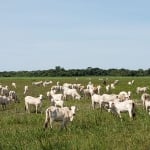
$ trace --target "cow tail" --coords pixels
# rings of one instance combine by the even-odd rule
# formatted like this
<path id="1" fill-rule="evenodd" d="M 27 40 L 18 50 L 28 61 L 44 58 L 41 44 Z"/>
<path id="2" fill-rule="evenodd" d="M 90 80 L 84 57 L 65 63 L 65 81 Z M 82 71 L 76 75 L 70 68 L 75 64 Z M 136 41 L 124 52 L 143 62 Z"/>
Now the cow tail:
<path id="1" fill-rule="evenodd" d="M 133 101 L 132 106 L 132 115 L 134 119 L 136 115 L 135 110 L 135 103 Z"/>
<path id="2" fill-rule="evenodd" d="M 25 112 L 27 110 L 26 103 L 25 104 Z"/>

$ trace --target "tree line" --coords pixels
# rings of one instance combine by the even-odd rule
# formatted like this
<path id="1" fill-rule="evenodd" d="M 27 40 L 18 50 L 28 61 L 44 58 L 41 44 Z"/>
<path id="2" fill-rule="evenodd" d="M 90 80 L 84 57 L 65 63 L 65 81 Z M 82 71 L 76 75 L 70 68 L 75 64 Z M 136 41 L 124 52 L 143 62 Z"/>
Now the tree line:
<path id="1" fill-rule="evenodd" d="M 28 71 L 6 71 L 0 72 L 0 77 L 56 77 L 60 76 L 64 77 L 79 76 L 149 76 L 150 74 L 150 68 L 146 70 L 141 69 L 135 70 L 123 69 L 125 68 L 117 69 L 107 69 L 95 68 L 89 67 L 85 69 L 65 69 L 59 66 L 56 66 L 55 69 L 42 70 Z"/>

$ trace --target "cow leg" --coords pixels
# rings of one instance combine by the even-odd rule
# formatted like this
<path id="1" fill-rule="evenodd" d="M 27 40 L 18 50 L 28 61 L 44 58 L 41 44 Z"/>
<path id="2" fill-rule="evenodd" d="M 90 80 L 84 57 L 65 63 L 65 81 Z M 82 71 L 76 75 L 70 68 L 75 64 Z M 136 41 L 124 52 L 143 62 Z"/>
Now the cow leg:
<path id="1" fill-rule="evenodd" d="M 117 111 L 119 118 L 120 116 L 120 118 L 122 122 L 122 117 L 120 111 Z"/>
<path id="2" fill-rule="evenodd" d="M 50 126 L 52 129 L 52 124 L 53 120 L 51 117 L 50 122 Z"/>
<path id="3" fill-rule="evenodd" d="M 48 117 L 45 121 L 44 126 L 46 129 L 48 126 L 48 121 L 49 123 Z"/>
<path id="4" fill-rule="evenodd" d="M 95 106 L 95 103 L 93 101 L 92 103 L 92 107 L 94 110 Z"/>
<path id="5" fill-rule="evenodd" d="M 6 104 L 2 104 L 2 108 L 3 110 L 6 109 Z"/>
<path id="6" fill-rule="evenodd" d="M 26 102 L 25 106 L 28 113 L 30 113 L 29 108 L 29 104 L 27 103 Z"/>
<path id="7" fill-rule="evenodd" d="M 132 110 L 128 111 L 129 112 L 129 116 L 132 120 L 133 117 Z"/>
<path id="8" fill-rule="evenodd" d="M 38 106 L 36 104 L 36 113 L 37 115 L 37 110 Z"/>
<path id="9" fill-rule="evenodd" d="M 61 129 L 63 129 L 65 126 L 65 121 L 63 120 L 61 125 Z"/>
<path id="10" fill-rule="evenodd" d="M 40 110 L 42 115 L 42 102 L 40 105 Z"/>
<path id="11" fill-rule="evenodd" d="M 143 109 L 145 109 L 145 100 L 143 100 Z"/>
<path id="12" fill-rule="evenodd" d="M 44 127 L 47 128 L 48 126 L 48 124 L 50 120 L 49 113 L 47 109 L 46 111 L 46 115 Z"/>

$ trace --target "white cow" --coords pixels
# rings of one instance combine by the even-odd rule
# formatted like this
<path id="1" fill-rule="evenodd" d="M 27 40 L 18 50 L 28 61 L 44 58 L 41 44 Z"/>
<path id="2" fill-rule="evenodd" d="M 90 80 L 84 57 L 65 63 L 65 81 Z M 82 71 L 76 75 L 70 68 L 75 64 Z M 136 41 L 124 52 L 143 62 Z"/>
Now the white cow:
<path id="1" fill-rule="evenodd" d="M 136 91 L 137 93 L 137 94 L 146 92 L 149 88 L 147 87 L 137 87 Z"/>
<path id="2" fill-rule="evenodd" d="M 50 126 L 52 129 L 52 125 L 53 121 L 60 121 L 62 123 L 61 126 L 62 130 L 64 127 L 66 128 L 67 123 L 71 121 L 73 121 L 74 116 L 75 114 L 76 106 L 71 106 L 71 108 L 67 107 L 59 108 L 54 106 L 50 106 L 50 107 L 46 109 L 46 114 L 45 123 L 44 125 L 46 129 L 48 127 L 48 123 L 50 122 Z"/>
<path id="3" fill-rule="evenodd" d="M 41 109 L 42 104 L 42 100 L 43 96 L 41 93 L 39 97 L 26 96 L 25 99 L 25 110 L 29 112 L 27 113 L 30 113 L 29 109 L 29 105 L 34 105 L 36 108 L 36 113 L 37 115 L 38 105 Z"/>
<path id="4" fill-rule="evenodd" d="M 87 96 L 87 98 L 91 98 L 91 94 L 89 89 L 85 89 L 84 88 L 80 89 L 80 92 L 83 93 L 85 99 Z"/>
<path id="5" fill-rule="evenodd" d="M 145 108 L 145 103 L 146 99 L 148 101 L 150 101 L 150 94 L 146 93 L 144 93 L 141 95 L 142 105 L 143 103 L 143 108 Z"/>
<path id="6" fill-rule="evenodd" d="M 57 100 L 63 100 L 63 94 L 61 93 L 57 93 L 57 95 L 55 90 L 52 90 L 47 92 L 47 96 L 49 99 L 50 101 L 50 99 Z"/>
<path id="7" fill-rule="evenodd" d="M 117 95 L 115 94 L 105 94 L 101 95 L 97 94 L 93 94 L 91 97 L 92 103 L 92 108 L 94 109 L 95 108 L 95 104 L 98 103 L 100 108 L 102 108 L 103 103 L 105 108 L 109 106 L 109 101 L 112 101 L 117 98 Z"/>
<path id="8" fill-rule="evenodd" d="M 74 99 L 80 100 L 81 98 L 81 97 L 78 93 L 76 89 L 64 88 L 63 94 L 64 96 L 65 101 L 68 95 L 69 96 L 70 96 Z"/>
<path id="9" fill-rule="evenodd" d="M 62 100 L 54 100 L 52 97 L 51 101 L 52 103 L 56 108 L 56 106 L 59 107 L 63 107 L 64 105 L 64 101 Z"/>
<path id="10" fill-rule="evenodd" d="M 110 101 L 109 103 L 110 107 L 109 111 L 114 112 L 112 113 L 117 113 L 121 119 L 122 120 L 121 112 L 128 112 L 129 114 L 129 116 L 132 120 L 135 116 L 135 104 L 133 100 L 126 100 L 122 102 L 118 101 L 120 100 L 116 100 L 114 101 Z"/>
<path id="11" fill-rule="evenodd" d="M 54 90 L 49 91 L 47 93 L 47 97 L 48 95 L 49 100 L 51 100 L 52 104 L 55 106 L 63 107 L 64 103 L 63 96 L 63 94 L 59 93 L 60 94 L 55 94 L 56 91 Z"/>
<path id="12" fill-rule="evenodd" d="M 52 84 L 54 82 L 50 81 L 44 81 L 43 84 L 44 88 L 45 87 L 48 85 Z"/>
<path id="13" fill-rule="evenodd" d="M 8 105 L 10 103 L 11 99 L 12 98 L 5 96 L 1 96 L 0 94 L 0 105 L 2 105 L 3 110 L 6 109 L 6 105 Z"/>
<path id="14" fill-rule="evenodd" d="M 114 94 L 104 94 L 100 96 L 102 97 L 100 102 L 100 106 L 101 108 L 104 103 L 105 108 L 108 107 L 109 107 L 109 102 L 112 101 L 113 101 L 118 98 L 118 95 Z"/>
<path id="15" fill-rule="evenodd" d="M 102 96 L 98 94 L 94 94 L 91 96 L 92 106 L 93 110 L 95 107 L 96 102 L 98 104 L 99 104 L 100 109 L 101 107 L 103 96 Z"/>
<path id="16" fill-rule="evenodd" d="M 40 81 L 36 82 L 32 82 L 32 85 L 38 86 L 42 85 L 43 81 Z"/>

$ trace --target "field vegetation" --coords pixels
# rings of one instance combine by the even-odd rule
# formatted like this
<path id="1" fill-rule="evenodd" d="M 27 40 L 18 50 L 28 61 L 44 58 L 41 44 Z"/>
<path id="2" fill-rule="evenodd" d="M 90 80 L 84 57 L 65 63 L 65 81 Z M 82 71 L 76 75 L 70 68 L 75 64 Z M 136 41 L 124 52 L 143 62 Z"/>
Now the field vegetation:
<path id="1" fill-rule="evenodd" d="M 106 77 L 78 77 L 78 80 L 74 77 L 60 77 L 26 78 L 27 77 L 19 78 L 10 78 L 0 78 L 0 83 L 5 86 L 6 84 L 11 90 L 15 90 L 19 99 L 19 103 L 13 103 L 7 106 L 6 110 L 2 110 L 0 106 L 0 149 L 5 150 L 146 150 L 150 149 L 150 117 L 146 111 L 142 107 L 140 99 L 141 95 L 136 94 L 136 86 L 150 86 L 150 77 L 107 77 L 109 83 L 110 83 L 117 79 L 120 82 L 115 86 L 117 87 L 109 92 L 112 93 L 118 93 L 121 91 L 131 91 L 132 93 L 131 97 L 139 105 L 136 105 L 136 116 L 135 120 L 130 120 L 127 112 L 122 115 L 123 121 L 121 122 L 119 118 L 109 113 L 105 110 L 100 111 L 98 107 L 94 110 L 92 109 L 91 104 L 91 99 L 83 98 L 83 96 L 81 100 L 75 100 L 69 99 L 65 101 L 65 105 L 68 106 L 74 105 L 79 108 L 73 121 L 67 125 L 68 129 L 66 131 L 65 129 L 60 131 L 60 124 L 55 122 L 52 130 L 49 128 L 44 131 L 43 127 L 45 119 L 45 109 L 51 105 L 46 96 L 46 92 L 50 90 L 50 86 L 43 87 L 43 86 L 38 87 L 32 85 L 32 81 L 47 81 L 52 80 L 54 85 L 58 80 L 62 86 L 63 82 L 72 83 L 80 83 L 83 85 L 87 85 L 90 80 L 94 85 L 102 85 L 102 89 L 101 93 L 107 93 L 102 82 Z M 28 95 L 34 96 L 38 96 L 39 94 L 43 94 L 44 98 L 42 107 L 42 111 L 35 115 L 35 108 L 31 106 L 31 113 L 29 114 L 25 112 L 24 107 L 24 97 L 23 93 L 24 89 L 24 85 L 29 85 L 29 91 Z M 17 88 L 15 89 L 11 86 L 11 82 L 16 82 Z M 132 80 L 135 80 L 134 84 L 130 87 L 127 83 Z"/>

